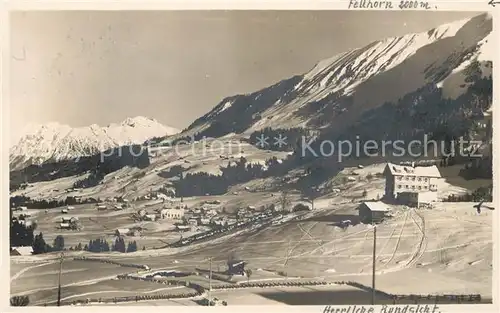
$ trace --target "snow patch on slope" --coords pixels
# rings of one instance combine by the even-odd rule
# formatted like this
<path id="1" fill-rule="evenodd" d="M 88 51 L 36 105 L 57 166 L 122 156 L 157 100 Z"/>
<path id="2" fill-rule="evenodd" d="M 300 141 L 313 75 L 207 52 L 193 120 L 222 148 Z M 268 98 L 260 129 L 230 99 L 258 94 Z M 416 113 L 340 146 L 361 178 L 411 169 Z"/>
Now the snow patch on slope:
<path id="1" fill-rule="evenodd" d="M 330 92 L 346 88 L 348 84 L 350 90 L 369 78 L 384 71 L 387 71 L 400 64 L 406 59 L 413 55 L 421 48 L 443 38 L 455 36 L 458 31 L 471 19 L 464 19 L 443 25 L 429 31 L 415 34 L 408 34 L 401 37 L 394 37 L 375 42 L 364 48 L 359 48 L 349 52 L 339 54 L 331 58 L 321 61 L 309 72 L 305 75 L 303 80 L 294 89 L 299 90 L 305 87 L 311 92 L 323 89 L 328 85 L 333 86 Z M 357 75 L 352 75 L 353 79 L 349 80 L 345 79 L 339 79 L 350 69 L 356 69 Z M 307 88 L 306 86 L 311 82 L 317 80 L 317 76 L 323 76 L 318 85 Z M 343 66 L 335 77 L 333 77 L 338 66 Z M 317 97 L 316 101 L 320 100 L 324 97 Z M 344 66 L 348 61 L 349 67 Z M 351 57 L 355 57 L 354 59 L 350 60 Z"/>

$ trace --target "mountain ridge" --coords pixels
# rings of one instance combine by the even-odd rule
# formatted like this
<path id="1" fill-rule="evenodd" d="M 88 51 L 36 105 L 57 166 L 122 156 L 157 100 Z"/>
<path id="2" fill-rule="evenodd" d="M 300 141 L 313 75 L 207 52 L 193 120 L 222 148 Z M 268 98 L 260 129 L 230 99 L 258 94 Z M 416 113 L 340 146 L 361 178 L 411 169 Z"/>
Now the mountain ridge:
<path id="1" fill-rule="evenodd" d="M 39 125 L 30 125 L 18 141 L 10 148 L 10 166 L 11 170 L 21 169 L 32 164 L 39 165 L 48 162 L 67 160 L 85 156 L 90 156 L 115 147 L 133 144 L 140 144 L 149 139 L 158 136 L 172 135 L 178 133 L 177 129 L 163 125 L 154 119 L 141 116 L 131 117 L 119 123 L 112 123 L 103 127 L 96 124 L 82 127 L 74 127 L 56 122 L 52 122 Z"/>
<path id="2" fill-rule="evenodd" d="M 486 45 L 481 43 L 491 37 L 492 25 L 492 14 L 484 13 L 473 17 L 444 24 L 429 31 L 382 39 L 320 61 L 307 73 L 284 79 L 270 86 L 251 93 L 230 96 L 225 98 L 211 110 L 196 120 L 177 136 L 194 136 L 219 137 L 232 133 L 247 134 L 267 128 L 311 128 L 338 127 L 338 123 L 332 122 L 338 120 L 341 124 L 350 123 L 360 114 L 355 112 L 351 119 L 349 111 L 361 111 L 382 105 L 386 102 L 393 102 L 429 83 L 437 84 L 443 80 L 462 64 L 473 59 L 491 57 L 492 53 L 483 50 L 492 50 L 492 44 Z M 319 119 L 328 120 L 329 123 L 317 123 Z M 391 85 L 398 88 L 386 88 Z"/>

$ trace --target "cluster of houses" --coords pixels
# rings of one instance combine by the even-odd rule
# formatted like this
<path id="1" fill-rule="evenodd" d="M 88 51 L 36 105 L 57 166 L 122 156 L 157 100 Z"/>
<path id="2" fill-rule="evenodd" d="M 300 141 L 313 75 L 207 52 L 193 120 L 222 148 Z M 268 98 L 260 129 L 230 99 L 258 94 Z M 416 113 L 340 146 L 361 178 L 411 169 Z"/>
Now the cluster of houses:
<path id="1" fill-rule="evenodd" d="M 215 209 L 211 208 L 190 209 L 184 214 L 184 218 L 183 220 L 185 225 L 190 227 L 201 226 L 218 226 L 222 227 L 240 224 L 243 224 L 255 218 L 265 214 L 265 212 L 259 212 L 254 206 L 249 206 L 245 208 L 240 208 L 233 214 L 219 214 Z M 184 227 L 178 227 L 180 231 Z"/>
<path id="2" fill-rule="evenodd" d="M 130 207 L 128 200 L 125 200 L 121 202 L 116 202 L 110 206 L 111 209 L 116 211 L 123 210 Z M 107 205 L 103 203 L 99 203 L 97 204 L 96 205 L 96 209 L 99 211 L 104 211 L 108 210 L 108 205 Z"/>
<path id="3" fill-rule="evenodd" d="M 74 216 L 73 217 L 67 216 L 63 216 L 61 219 L 59 226 L 59 229 L 75 230 L 79 230 L 81 229 L 81 225 L 78 217 Z"/>
<path id="4" fill-rule="evenodd" d="M 138 220 L 143 221 L 151 221 L 153 222 L 157 220 L 157 215 L 154 213 L 149 213 L 145 210 L 147 209 L 141 209 L 139 210 L 138 210 L 136 215 Z"/>
<path id="5" fill-rule="evenodd" d="M 28 210 L 26 206 L 18 206 L 20 207 L 11 208 L 11 213 L 16 212 L 18 213 L 15 215 L 11 215 L 11 219 L 12 217 L 16 217 L 18 222 L 19 223 L 27 227 L 31 226 L 33 223 L 34 222 L 28 218 L 31 218 L 31 214 L 28 213 Z"/>
<path id="6" fill-rule="evenodd" d="M 412 162 L 407 162 L 399 164 L 387 163 L 383 173 L 385 177 L 385 187 L 384 202 L 378 201 L 364 201 L 358 208 L 360 220 L 364 223 L 376 223 L 380 222 L 388 216 L 390 211 L 387 203 L 400 204 L 418 208 L 431 206 L 433 202 L 438 202 L 438 187 L 443 178 L 437 166 L 431 163 L 427 166 L 419 166 Z"/>
<path id="7" fill-rule="evenodd" d="M 144 207 L 132 215 L 137 220 L 154 222 L 160 220 L 171 220 L 175 225 L 177 231 L 187 231 L 199 227 L 222 227 L 244 223 L 266 213 L 264 212 L 259 212 L 255 207 L 251 206 L 244 208 L 239 208 L 236 212 L 229 214 L 218 212 L 215 208 L 208 204 L 217 204 L 215 203 L 206 203 L 207 205 L 199 208 L 175 207 L 168 207 L 158 208 L 149 213 Z"/>
<path id="8" fill-rule="evenodd" d="M 78 217 L 74 216 L 62 216 L 60 221 L 59 224 L 59 229 L 75 230 L 79 230 L 82 228 Z M 68 206 L 62 209 L 61 208 L 61 213 L 64 214 L 69 214 L 70 211 L 74 210 L 74 206 Z"/>
<path id="9" fill-rule="evenodd" d="M 151 192 L 148 194 L 142 197 L 143 200 L 163 200 L 164 202 L 170 200 L 175 197 L 175 189 L 171 188 L 168 188 L 164 193 L 162 192 Z"/>

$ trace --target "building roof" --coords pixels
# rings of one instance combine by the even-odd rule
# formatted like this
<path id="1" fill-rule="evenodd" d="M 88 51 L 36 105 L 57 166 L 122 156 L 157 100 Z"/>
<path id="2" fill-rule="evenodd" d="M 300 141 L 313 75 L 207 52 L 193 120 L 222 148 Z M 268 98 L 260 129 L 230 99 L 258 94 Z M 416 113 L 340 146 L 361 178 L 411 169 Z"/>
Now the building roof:
<path id="1" fill-rule="evenodd" d="M 131 230 L 127 228 L 123 228 L 125 229 L 117 229 L 116 232 L 118 232 L 120 234 L 126 234 Z"/>
<path id="2" fill-rule="evenodd" d="M 20 247 L 13 247 L 12 250 L 11 254 L 16 255 L 31 255 L 33 251 L 33 248 L 30 246 L 22 246 Z"/>
<path id="3" fill-rule="evenodd" d="M 231 266 L 235 267 L 236 266 L 243 265 L 247 262 L 239 260 L 238 260 L 230 260 L 232 261 L 228 261 L 228 264 Z"/>
<path id="4" fill-rule="evenodd" d="M 371 211 L 385 212 L 389 211 L 389 209 L 386 204 L 385 204 L 382 202 L 363 202 L 368 208 Z"/>
<path id="5" fill-rule="evenodd" d="M 418 166 L 414 167 L 410 166 L 397 165 L 392 163 L 387 163 L 386 169 L 388 168 L 392 175 L 399 176 L 397 175 L 406 176 L 413 176 L 428 177 L 432 177 L 441 178 L 442 177 L 440 172 L 436 165 L 428 166 Z"/>

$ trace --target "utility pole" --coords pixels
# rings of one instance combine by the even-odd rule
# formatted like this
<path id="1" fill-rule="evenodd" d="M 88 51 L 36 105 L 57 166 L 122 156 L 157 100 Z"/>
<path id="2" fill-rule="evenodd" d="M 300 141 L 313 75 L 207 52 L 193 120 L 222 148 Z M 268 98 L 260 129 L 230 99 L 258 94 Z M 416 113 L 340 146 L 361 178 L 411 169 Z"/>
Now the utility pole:
<path id="1" fill-rule="evenodd" d="M 61 253 L 60 258 L 60 265 L 58 277 L 58 289 L 57 302 L 57 306 L 60 306 L 61 302 L 61 285 L 62 267 L 64 259 L 64 253 Z"/>
<path id="2" fill-rule="evenodd" d="M 209 257 L 209 282 L 208 299 L 208 304 L 210 307 L 211 299 L 212 281 L 212 257 Z"/>
<path id="3" fill-rule="evenodd" d="M 372 266 L 372 297 L 371 304 L 374 305 L 375 305 L 375 285 L 376 265 L 376 230 L 377 228 L 375 224 L 373 224 L 373 247 Z"/>
<path id="4" fill-rule="evenodd" d="M 287 266 L 288 261 L 290 256 L 290 250 L 291 242 L 292 241 L 288 240 L 285 259 L 284 265 L 285 279 L 288 279 Z"/>

